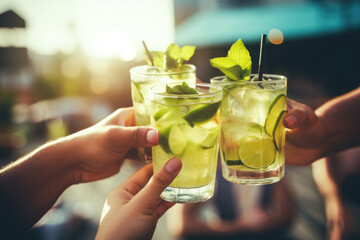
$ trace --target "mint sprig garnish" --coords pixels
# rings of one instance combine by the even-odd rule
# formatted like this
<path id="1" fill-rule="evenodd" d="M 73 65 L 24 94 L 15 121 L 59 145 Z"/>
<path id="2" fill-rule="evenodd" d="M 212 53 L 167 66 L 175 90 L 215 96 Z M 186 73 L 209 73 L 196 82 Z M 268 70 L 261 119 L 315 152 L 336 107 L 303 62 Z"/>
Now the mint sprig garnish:
<path id="1" fill-rule="evenodd" d="M 227 57 L 221 57 L 210 59 L 210 63 L 213 67 L 217 68 L 226 75 L 227 78 L 234 81 L 242 81 L 250 79 L 252 62 L 249 52 L 246 48 L 241 39 L 238 39 L 231 47 L 228 52 Z"/>
<path id="2" fill-rule="evenodd" d="M 197 91 L 193 88 L 189 87 L 187 83 L 185 82 L 183 82 L 182 85 L 176 85 L 173 87 L 169 87 L 171 86 L 166 85 L 166 93 L 169 94 L 197 94 Z"/>
<path id="3" fill-rule="evenodd" d="M 149 51 L 153 60 L 153 64 L 157 66 L 166 71 L 166 70 L 181 67 L 185 61 L 189 61 L 190 59 L 194 54 L 196 46 L 185 46 L 181 48 L 177 45 L 173 43 L 171 44 L 170 44 L 165 52 L 157 51 Z M 152 63 L 148 55 L 146 53 L 146 60 L 149 65 L 151 65 Z"/>

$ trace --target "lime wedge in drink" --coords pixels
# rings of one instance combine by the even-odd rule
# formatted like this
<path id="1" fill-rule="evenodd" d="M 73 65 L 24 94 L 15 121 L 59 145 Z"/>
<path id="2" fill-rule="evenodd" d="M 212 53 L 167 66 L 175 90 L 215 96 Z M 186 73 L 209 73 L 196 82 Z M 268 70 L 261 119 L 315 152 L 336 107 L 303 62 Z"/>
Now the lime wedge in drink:
<path id="1" fill-rule="evenodd" d="M 140 103 L 144 102 L 144 98 L 140 90 L 141 88 L 140 89 L 140 84 L 138 83 L 133 82 L 134 87 L 135 85 L 134 92 L 134 99 L 135 101 Z"/>
<path id="2" fill-rule="evenodd" d="M 200 145 L 201 148 L 203 149 L 207 149 L 211 148 L 218 142 L 220 131 L 220 127 L 216 127 L 213 131 L 209 132 L 208 134 L 204 140 Z"/>
<path id="3" fill-rule="evenodd" d="M 169 126 L 164 128 L 158 129 L 160 136 L 160 145 L 166 153 L 171 153 L 171 151 L 168 143 L 169 135 L 170 132 L 172 128 Z"/>
<path id="4" fill-rule="evenodd" d="M 181 125 L 181 130 L 182 130 L 184 135 L 188 140 L 188 141 L 198 145 L 203 142 L 207 135 L 207 130 L 200 127 L 199 126 L 195 127 L 191 127 L 188 123 L 184 121 L 184 124 Z"/>
<path id="5" fill-rule="evenodd" d="M 284 132 L 283 119 L 287 111 L 285 111 L 285 110 L 281 112 L 276 122 L 273 132 L 274 141 L 276 149 L 279 150 L 280 146 L 281 146 L 281 142 L 283 138 L 282 139 L 282 135 Z"/>
<path id="6" fill-rule="evenodd" d="M 278 119 L 282 111 L 285 111 L 284 106 L 286 106 L 286 97 L 284 94 L 280 94 L 274 99 L 270 105 L 267 115 L 265 123 L 265 131 L 269 136 L 273 136 L 273 134 L 276 122 Z"/>
<path id="7" fill-rule="evenodd" d="M 240 146 L 239 151 L 239 156 L 244 165 L 250 168 L 258 169 L 267 167 L 273 163 L 275 159 L 275 146 L 272 138 L 261 138 L 252 136 L 245 139 Z"/>
<path id="8" fill-rule="evenodd" d="M 153 114 L 153 117 L 155 121 L 157 121 L 166 114 L 169 110 L 168 108 L 161 108 Z"/>
<path id="9" fill-rule="evenodd" d="M 184 135 L 183 130 L 178 125 L 174 125 L 171 129 L 169 133 L 168 140 L 168 144 L 171 151 L 174 155 L 177 155 L 182 153 L 187 144 L 187 140 Z"/>
<path id="10" fill-rule="evenodd" d="M 221 102 L 217 102 L 215 103 L 209 104 L 198 107 L 193 109 L 187 113 L 184 117 L 185 120 L 189 123 L 191 127 L 193 127 L 195 123 L 203 122 L 210 119 L 216 114 Z"/>

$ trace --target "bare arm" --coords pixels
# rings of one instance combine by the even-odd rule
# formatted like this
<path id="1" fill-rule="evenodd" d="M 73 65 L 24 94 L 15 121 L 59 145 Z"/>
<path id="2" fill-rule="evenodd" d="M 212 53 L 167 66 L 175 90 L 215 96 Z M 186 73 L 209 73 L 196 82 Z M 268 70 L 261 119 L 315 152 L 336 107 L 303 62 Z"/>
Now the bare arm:
<path id="1" fill-rule="evenodd" d="M 13 233 L 22 233 L 38 221 L 43 214 L 52 206 L 65 189 L 74 184 L 88 182 L 106 178 L 118 173 L 126 155 L 130 148 L 138 146 L 149 147 L 157 144 L 159 140 L 158 132 L 148 127 L 124 127 L 132 124 L 132 109 L 120 109 L 99 123 L 89 128 L 64 138 L 46 144 L 0 171 L 0 213 L 0 228 L 0 232 L 7 231 Z"/>
<path id="2" fill-rule="evenodd" d="M 333 154 L 352 147 L 356 146 L 360 144 L 360 88 L 358 88 L 346 94 L 336 98 L 326 103 L 319 108 L 315 111 L 324 125 L 327 133 L 323 149 L 323 155 L 325 156 Z"/>
<path id="3" fill-rule="evenodd" d="M 287 164 L 300 165 L 307 165 L 318 159 L 360 144 L 360 87 L 346 94 L 338 97 L 321 106 L 314 112 L 310 107 L 291 100 L 287 101 L 289 110 L 284 120 L 284 124 L 287 128 L 286 143 L 286 160 Z"/>
<path id="4" fill-rule="evenodd" d="M 1 196 L 1 214 L 0 218 L 8 224 L 2 226 L 3 231 L 18 231 L 22 232 L 32 226 L 49 209 L 50 209 L 62 192 L 68 187 L 74 183 L 71 167 L 72 165 L 72 159 L 68 156 L 64 156 L 62 153 L 71 151 L 71 147 L 68 142 L 63 140 L 46 144 L 28 155 L 20 159 L 13 164 L 1 170 L 0 175 L 0 188 L 3 196 Z"/>
<path id="5" fill-rule="evenodd" d="M 325 210 L 327 219 L 327 228 L 329 239 L 342 239 L 342 235 L 345 229 L 345 213 L 344 204 L 340 195 L 338 183 L 336 182 L 336 178 L 334 175 L 334 168 L 338 168 L 341 166 L 337 166 L 337 159 L 323 158 L 313 163 L 312 167 L 314 179 L 320 193 L 323 197 L 325 206 Z"/>

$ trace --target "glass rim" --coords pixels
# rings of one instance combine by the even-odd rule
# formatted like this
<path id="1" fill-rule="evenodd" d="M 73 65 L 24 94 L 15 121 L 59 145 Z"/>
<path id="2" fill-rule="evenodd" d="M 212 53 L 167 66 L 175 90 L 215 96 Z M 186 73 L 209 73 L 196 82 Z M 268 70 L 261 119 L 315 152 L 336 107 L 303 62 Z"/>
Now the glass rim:
<path id="1" fill-rule="evenodd" d="M 201 87 L 216 88 L 216 91 L 204 93 L 190 94 L 176 94 L 158 93 L 153 91 L 154 88 L 167 85 L 179 85 L 179 83 L 157 83 L 159 84 L 155 84 L 150 87 L 149 92 L 150 98 L 153 96 L 171 98 L 176 99 L 174 98 L 179 98 L 186 99 L 191 98 L 196 99 L 213 97 L 216 96 L 223 91 L 221 87 L 208 83 L 195 83 L 195 87 Z"/>
<path id="2" fill-rule="evenodd" d="M 195 65 L 191 64 L 183 64 L 182 66 L 190 67 L 185 70 L 178 72 L 167 72 L 163 71 L 158 73 L 150 73 L 146 72 L 147 69 L 152 68 L 160 68 L 156 66 L 146 65 L 142 65 L 133 67 L 130 69 L 130 73 L 133 74 L 144 76 L 169 76 L 180 75 L 188 73 L 194 73 L 196 72 L 196 68 Z"/>
<path id="3" fill-rule="evenodd" d="M 222 80 L 227 77 L 224 75 L 220 76 L 216 76 L 210 79 L 211 84 L 213 82 L 217 84 L 237 84 L 241 85 L 250 84 L 271 84 L 285 82 L 287 81 L 287 77 L 283 75 L 271 74 L 263 74 L 263 78 L 270 78 L 269 80 L 253 81 L 250 80 L 259 75 L 257 74 L 251 74 L 249 80 L 237 81 L 222 81 Z"/>

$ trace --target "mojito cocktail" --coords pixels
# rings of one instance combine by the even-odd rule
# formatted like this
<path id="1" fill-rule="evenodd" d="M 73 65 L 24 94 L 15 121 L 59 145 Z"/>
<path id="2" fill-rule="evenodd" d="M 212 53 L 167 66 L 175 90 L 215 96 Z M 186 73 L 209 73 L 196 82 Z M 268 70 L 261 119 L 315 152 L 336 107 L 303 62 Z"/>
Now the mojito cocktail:
<path id="1" fill-rule="evenodd" d="M 139 126 L 150 126 L 149 103 L 149 89 L 153 84 L 160 83 L 170 83 L 175 82 L 177 83 L 186 82 L 189 84 L 195 84 L 196 81 L 195 66 L 187 64 L 179 68 L 170 69 L 165 71 L 160 68 L 161 67 L 144 65 L 135 67 L 130 70 L 131 80 L 131 92 L 132 98 L 135 114 L 136 124 Z M 138 148 L 139 153 L 139 157 L 143 160 L 147 162 L 151 161 L 151 149 Z"/>
<path id="2" fill-rule="evenodd" d="M 284 161 L 285 129 L 282 122 L 284 116 L 286 112 L 286 77 L 278 75 L 264 75 L 262 81 L 257 81 L 257 75 L 251 75 L 250 80 L 246 81 L 223 81 L 226 76 L 211 78 L 211 83 L 222 87 L 224 96 L 222 101 L 221 146 L 222 170 L 224 178 L 231 182 L 254 185 L 271 183 L 279 181 L 284 175 Z"/>
<path id="3" fill-rule="evenodd" d="M 152 148 L 154 172 L 158 171 L 170 158 L 176 157 L 182 160 L 182 168 L 180 172 L 173 182 L 169 185 L 162 194 L 163 199 L 174 202 L 190 203 L 204 201 L 208 199 L 213 195 L 215 182 L 220 133 L 220 107 L 222 96 L 222 92 L 221 87 L 215 86 L 208 84 L 196 84 L 195 89 L 197 93 L 176 93 L 171 94 L 167 93 L 167 88 L 172 87 L 176 89 L 175 84 L 161 85 L 154 85 L 150 90 L 151 108 L 151 123 L 160 133 L 160 144 Z"/>

